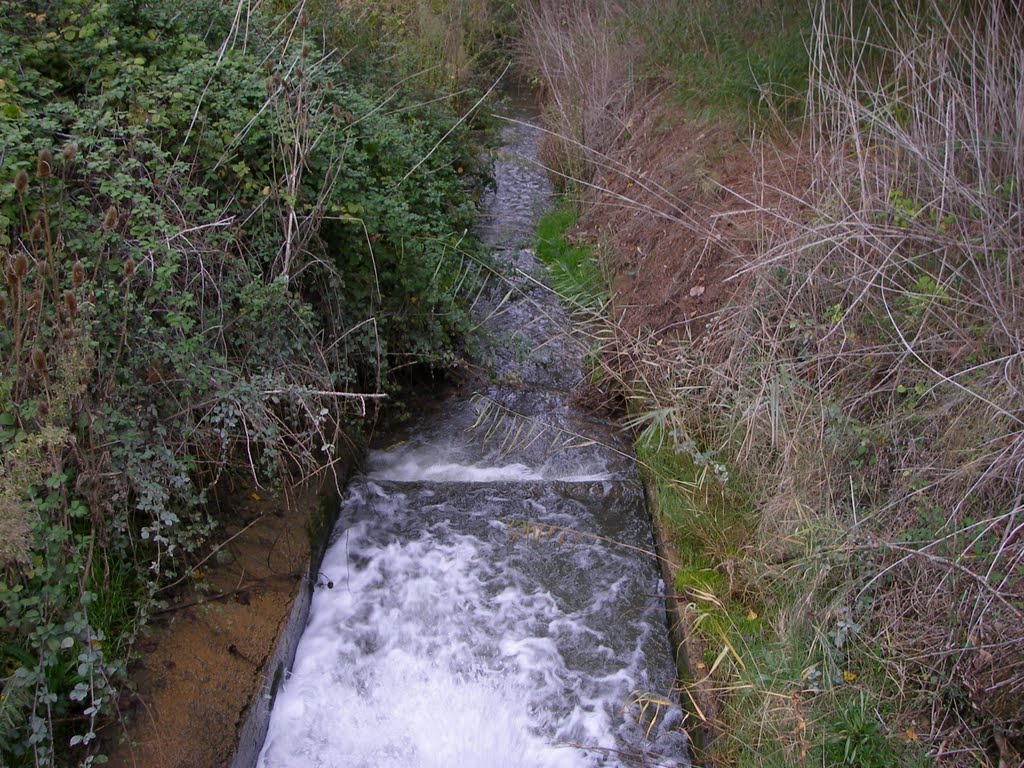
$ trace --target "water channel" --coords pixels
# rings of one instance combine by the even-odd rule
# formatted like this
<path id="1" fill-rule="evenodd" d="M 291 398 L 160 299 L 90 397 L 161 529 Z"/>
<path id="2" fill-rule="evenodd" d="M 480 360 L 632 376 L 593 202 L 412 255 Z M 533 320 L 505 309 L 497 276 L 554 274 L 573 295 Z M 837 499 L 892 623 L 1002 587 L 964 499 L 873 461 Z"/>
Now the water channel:
<path id="1" fill-rule="evenodd" d="M 505 129 L 482 235 L 508 265 L 509 278 L 478 303 L 476 311 L 490 338 L 480 356 L 490 375 L 472 395 L 451 397 L 422 413 L 395 442 L 370 453 L 366 467 L 347 490 L 292 670 L 279 688 L 258 766 L 265 768 L 320 766 L 336 768 L 565 768 L 630 765 L 689 767 L 682 712 L 673 703 L 674 662 L 667 634 L 659 568 L 648 552 L 654 547 L 643 494 L 628 448 L 614 425 L 574 406 L 571 394 L 581 381 L 584 346 L 569 334 L 570 323 L 555 297 L 536 280 L 541 271 L 529 248 L 538 215 L 549 202 L 552 190 L 536 162 L 540 131 L 528 122 L 513 122 Z"/>

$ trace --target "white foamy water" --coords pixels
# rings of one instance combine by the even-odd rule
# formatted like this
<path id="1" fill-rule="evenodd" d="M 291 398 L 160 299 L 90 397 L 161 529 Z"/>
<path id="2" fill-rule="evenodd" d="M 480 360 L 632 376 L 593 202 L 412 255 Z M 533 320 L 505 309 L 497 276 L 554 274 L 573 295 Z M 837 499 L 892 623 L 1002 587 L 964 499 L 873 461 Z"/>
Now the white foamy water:
<path id="1" fill-rule="evenodd" d="M 372 451 L 368 459 L 368 474 L 372 479 L 409 482 L 483 483 L 505 481 L 527 481 L 544 479 L 542 473 L 522 463 L 515 462 L 499 466 L 485 466 L 460 463 L 447 459 L 444 452 L 440 452 L 435 448 L 422 448 L 417 450 L 402 451 L 396 458 L 388 451 Z"/>
<path id="2" fill-rule="evenodd" d="M 345 503 L 347 526 L 330 547 L 321 569 L 334 588 L 318 587 L 293 670 L 278 694 L 260 763 L 262 767 L 325 766 L 428 768 L 511 766 L 549 768 L 619 765 L 622 753 L 641 756 L 654 748 L 636 740 L 646 728 L 628 705 L 633 691 L 651 687 L 651 653 L 665 653 L 658 601 L 644 594 L 653 581 L 651 568 L 632 553 L 591 541 L 512 540 L 518 525 L 513 514 L 545 508 L 548 526 L 573 521 L 583 530 L 600 531 L 602 511 L 587 512 L 591 496 L 600 502 L 604 492 L 596 488 L 567 499 L 538 483 L 524 493 L 512 484 L 475 488 L 394 487 L 368 480 L 355 485 Z M 670 763 L 663 756 L 646 764 L 682 765 L 679 754 Z M 619 527 L 614 534 L 628 538 L 629 531 Z M 657 683 L 664 686 L 671 678 L 663 673 Z"/>
<path id="3" fill-rule="evenodd" d="M 520 462 L 491 465 L 483 462 L 465 463 L 459 460 L 461 451 L 454 445 L 436 445 L 414 446 L 403 445 L 396 449 L 370 451 L 367 463 L 367 474 L 371 479 L 400 482 L 465 483 L 523 482 L 530 481 L 599 482 L 615 480 L 615 474 L 607 469 L 606 463 L 593 460 L 575 463 L 569 468 L 555 462 L 550 466 L 544 462 L 536 468 Z"/>

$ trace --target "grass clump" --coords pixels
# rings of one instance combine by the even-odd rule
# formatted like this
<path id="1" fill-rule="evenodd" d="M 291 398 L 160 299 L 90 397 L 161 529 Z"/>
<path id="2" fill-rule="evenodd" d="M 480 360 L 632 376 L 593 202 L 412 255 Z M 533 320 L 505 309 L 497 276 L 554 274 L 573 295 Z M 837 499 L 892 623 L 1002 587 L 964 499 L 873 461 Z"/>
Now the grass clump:
<path id="1" fill-rule="evenodd" d="M 751 516 L 744 495 L 736 486 L 736 481 L 725 476 L 725 469 L 710 456 L 700 454 L 693 443 L 685 440 L 678 445 L 673 441 L 669 442 L 659 431 L 650 429 L 637 441 L 637 458 L 654 479 L 659 500 L 659 510 L 669 531 L 673 534 L 675 547 L 684 568 L 704 569 L 736 559 L 752 537 Z"/>
<path id="2" fill-rule="evenodd" d="M 628 18 L 636 36 L 645 41 L 638 71 L 672 82 L 677 97 L 691 112 L 710 120 L 745 123 L 750 119 L 762 121 L 775 119 L 792 120 L 802 115 L 805 105 L 810 67 L 808 48 L 811 28 L 810 6 L 803 2 L 752 3 L 741 0 L 703 0 L 689 3 L 637 3 Z"/>
<path id="3" fill-rule="evenodd" d="M 683 602 L 681 619 L 688 636 L 688 668 L 680 669 L 692 718 L 706 726 L 705 739 L 696 742 L 697 757 L 715 763 L 758 766 L 822 765 L 881 766 L 928 764 L 915 739 L 902 732 L 899 708 L 886 698 L 889 684 L 852 612 L 841 604 L 827 606 L 806 601 L 806 587 L 828 569 L 837 571 L 822 581 L 822 590 L 833 595 L 842 592 L 842 579 L 856 567 L 828 549 L 835 537 L 821 532 L 786 536 L 787 550 L 766 555 L 764 521 L 753 497 L 735 481 L 707 469 L 715 463 L 694 451 L 692 445 L 665 440 L 649 429 L 637 442 L 637 457 L 653 482 L 659 524 L 670 538 L 674 589 Z"/>
<path id="4" fill-rule="evenodd" d="M 555 210 L 542 216 L 537 226 L 536 256 L 548 267 L 551 277 L 551 286 L 570 308 L 590 313 L 599 312 L 606 298 L 606 280 L 593 247 L 587 244 L 570 241 L 571 233 L 578 219 L 578 213 L 574 207 L 564 203 Z"/>
<path id="5" fill-rule="evenodd" d="M 546 94 L 545 120 L 550 129 L 541 145 L 541 160 L 551 172 L 559 186 L 591 183 L 600 162 L 596 157 L 605 152 L 622 136 L 637 83 L 631 77 L 638 50 L 632 39 L 622 33 L 624 20 L 622 8 L 611 0 L 535 0 L 522 7 L 521 20 L 525 66 L 535 84 Z"/>

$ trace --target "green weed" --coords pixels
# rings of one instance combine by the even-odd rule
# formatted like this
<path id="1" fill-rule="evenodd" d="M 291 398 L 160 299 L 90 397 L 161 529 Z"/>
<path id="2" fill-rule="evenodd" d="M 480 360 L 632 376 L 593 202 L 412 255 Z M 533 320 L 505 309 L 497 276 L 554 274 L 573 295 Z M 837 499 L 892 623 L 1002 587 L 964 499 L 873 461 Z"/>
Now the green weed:
<path id="1" fill-rule="evenodd" d="M 605 300 L 607 283 L 600 267 L 597 255 L 592 246 L 568 241 L 579 214 L 570 206 L 564 204 L 554 211 L 543 216 L 537 224 L 536 256 L 549 268 L 551 276 L 551 286 L 566 303 L 569 308 L 592 312 L 600 310 Z"/>
<path id="2" fill-rule="evenodd" d="M 645 41 L 643 65 L 649 73 L 673 80 L 679 99 L 695 114 L 701 114 L 710 119 L 738 120 L 743 124 L 750 118 L 791 120 L 802 115 L 807 91 L 810 68 L 808 45 L 811 18 L 806 3 L 782 2 L 755 4 L 738 0 L 704 0 L 694 3 L 642 3 L 635 6 L 629 18 L 639 38 Z"/>

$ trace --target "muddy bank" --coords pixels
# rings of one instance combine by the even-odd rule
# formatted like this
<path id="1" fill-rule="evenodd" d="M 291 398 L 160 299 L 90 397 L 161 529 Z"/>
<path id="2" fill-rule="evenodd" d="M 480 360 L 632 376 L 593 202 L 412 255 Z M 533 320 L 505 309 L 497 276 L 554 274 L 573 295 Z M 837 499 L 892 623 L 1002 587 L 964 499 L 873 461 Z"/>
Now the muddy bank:
<path id="1" fill-rule="evenodd" d="M 310 560 L 310 535 L 331 512 L 337 493 L 333 484 L 308 484 L 288 493 L 268 493 L 243 482 L 225 490 L 231 506 L 230 521 L 208 559 L 193 571 L 192 585 L 173 594 L 167 607 L 155 613 L 139 642 L 140 656 L 132 671 L 133 691 L 122 697 L 123 732 L 107 735 L 112 741 L 110 765 L 144 768 L 198 768 L 229 765 L 238 744 L 239 730 L 265 683 L 267 669 L 296 599 L 306 583 Z"/>
<path id="2" fill-rule="evenodd" d="M 664 95 L 639 99 L 628 115 L 629 130 L 622 133 L 614 146 L 600 149 L 604 158 L 585 201 L 579 236 L 601 247 L 610 273 L 613 317 L 622 339 L 698 338 L 707 331 L 711 315 L 744 287 L 743 269 L 782 212 L 801 207 L 793 191 L 805 189 L 809 170 L 796 145 L 780 142 L 771 153 L 754 154 L 748 137 L 740 136 L 735 127 L 695 119 Z"/>

